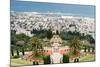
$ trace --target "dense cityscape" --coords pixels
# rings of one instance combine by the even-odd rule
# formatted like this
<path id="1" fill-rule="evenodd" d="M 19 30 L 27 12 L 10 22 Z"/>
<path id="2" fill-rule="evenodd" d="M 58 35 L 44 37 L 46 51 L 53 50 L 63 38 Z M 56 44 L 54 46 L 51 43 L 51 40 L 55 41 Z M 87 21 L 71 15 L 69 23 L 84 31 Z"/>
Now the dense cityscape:
<path id="1" fill-rule="evenodd" d="M 87 34 L 92 36 L 94 39 L 95 35 L 95 19 L 93 18 L 86 17 L 82 17 L 66 16 L 57 14 L 49 13 L 46 14 L 45 12 L 44 14 L 33 12 L 13 12 L 12 10 L 11 15 L 11 30 L 15 30 L 17 35 L 18 34 L 24 33 L 24 34 L 29 36 L 33 36 L 35 34 L 30 33 L 34 30 L 39 30 L 37 31 L 42 30 L 47 30 L 51 29 L 52 33 L 53 32 L 56 30 L 58 30 L 60 34 L 60 32 L 66 32 L 70 31 L 72 32 L 76 31 L 82 33 L 80 34 L 84 33 L 84 35 L 88 35 Z"/>

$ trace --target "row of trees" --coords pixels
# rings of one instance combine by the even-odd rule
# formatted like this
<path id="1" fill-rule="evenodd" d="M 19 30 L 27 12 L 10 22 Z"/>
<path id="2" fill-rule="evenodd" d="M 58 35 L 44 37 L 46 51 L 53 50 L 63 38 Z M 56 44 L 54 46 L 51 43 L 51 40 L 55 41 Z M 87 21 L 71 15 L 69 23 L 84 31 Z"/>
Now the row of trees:
<path id="1" fill-rule="evenodd" d="M 38 55 L 38 52 L 42 50 L 43 48 L 42 42 L 41 39 L 36 38 L 38 37 L 31 37 L 27 36 L 24 34 L 22 34 L 16 35 L 14 31 L 11 33 L 11 52 L 12 56 L 16 56 L 14 54 L 16 50 L 17 56 L 21 55 L 19 54 L 21 51 L 23 56 L 25 53 L 25 51 L 34 51 L 35 55 Z"/>
<path id="2" fill-rule="evenodd" d="M 47 30 L 34 30 L 33 28 L 32 34 L 35 34 L 35 36 L 42 39 L 48 37 L 46 38 L 51 39 L 53 35 L 51 29 Z"/>
<path id="3" fill-rule="evenodd" d="M 78 37 L 73 37 L 73 39 L 68 41 L 70 42 L 69 43 L 70 49 L 71 47 L 76 55 L 77 51 L 81 51 L 79 50 L 84 49 L 84 51 L 85 53 L 87 49 L 89 53 L 91 48 L 93 53 L 95 49 L 95 44 L 91 44 L 88 40 L 82 40 Z"/>
<path id="4" fill-rule="evenodd" d="M 90 42 L 91 44 L 95 44 L 95 39 L 90 35 L 84 35 L 84 32 L 82 35 L 81 33 L 76 31 L 74 32 L 69 31 L 67 32 L 62 32 L 59 34 L 62 39 L 65 40 L 72 40 L 74 36 L 75 37 L 79 37 L 81 41 L 82 40 L 86 40 Z"/>

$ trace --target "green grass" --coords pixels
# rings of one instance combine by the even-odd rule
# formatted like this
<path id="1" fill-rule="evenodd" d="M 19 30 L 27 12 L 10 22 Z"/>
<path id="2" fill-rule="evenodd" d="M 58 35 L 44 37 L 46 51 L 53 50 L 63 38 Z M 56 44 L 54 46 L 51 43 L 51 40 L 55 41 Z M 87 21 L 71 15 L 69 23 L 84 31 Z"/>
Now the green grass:
<path id="1" fill-rule="evenodd" d="M 32 65 L 32 62 L 20 59 L 11 59 L 11 66 L 15 66 L 28 65 Z"/>
<path id="2" fill-rule="evenodd" d="M 95 61 L 95 56 L 91 54 L 89 54 L 85 56 L 80 58 L 80 62 L 84 62 L 91 61 Z"/>

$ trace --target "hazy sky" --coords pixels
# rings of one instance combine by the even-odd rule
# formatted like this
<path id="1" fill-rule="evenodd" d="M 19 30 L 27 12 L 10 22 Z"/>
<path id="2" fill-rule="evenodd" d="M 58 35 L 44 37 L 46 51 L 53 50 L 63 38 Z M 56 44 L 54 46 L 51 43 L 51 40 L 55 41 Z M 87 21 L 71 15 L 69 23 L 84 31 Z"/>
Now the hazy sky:
<path id="1" fill-rule="evenodd" d="M 70 15 L 84 16 L 89 17 L 95 17 L 95 6 L 91 5 L 80 5 L 68 4 L 64 4 L 50 3 L 37 2 L 25 1 L 21 1 L 11 0 L 11 11 L 24 12 L 39 12 L 44 13 L 48 12 L 55 13 L 57 12 L 65 14 L 64 13 L 67 15 L 67 14 Z"/>

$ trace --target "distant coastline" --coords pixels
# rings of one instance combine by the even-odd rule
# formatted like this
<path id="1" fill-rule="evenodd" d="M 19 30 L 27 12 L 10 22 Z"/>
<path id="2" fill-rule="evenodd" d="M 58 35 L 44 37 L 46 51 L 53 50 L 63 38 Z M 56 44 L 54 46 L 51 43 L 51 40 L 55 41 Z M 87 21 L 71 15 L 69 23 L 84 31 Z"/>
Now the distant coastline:
<path id="1" fill-rule="evenodd" d="M 51 13 L 55 14 L 53 13 L 60 15 L 58 14 L 65 15 L 77 16 L 90 17 L 95 18 L 95 6 L 91 5 L 80 5 L 70 4 L 66 4 L 52 3 L 37 2 L 31 2 L 21 1 L 11 0 L 11 11 L 22 12 L 37 12 L 42 14 L 47 13 Z"/>
<path id="2" fill-rule="evenodd" d="M 78 14 L 66 13 L 54 12 L 56 13 L 50 12 L 45 12 L 47 13 L 43 12 L 26 12 L 14 11 L 10 11 L 12 14 L 12 12 L 19 13 L 31 14 L 38 15 L 45 15 L 43 16 L 47 15 L 45 16 L 49 15 L 50 16 L 51 15 L 52 16 L 56 15 L 54 16 L 67 16 L 78 17 L 82 17 L 91 18 L 95 18 L 95 16 L 93 17 L 87 16 L 83 16 Z"/>

